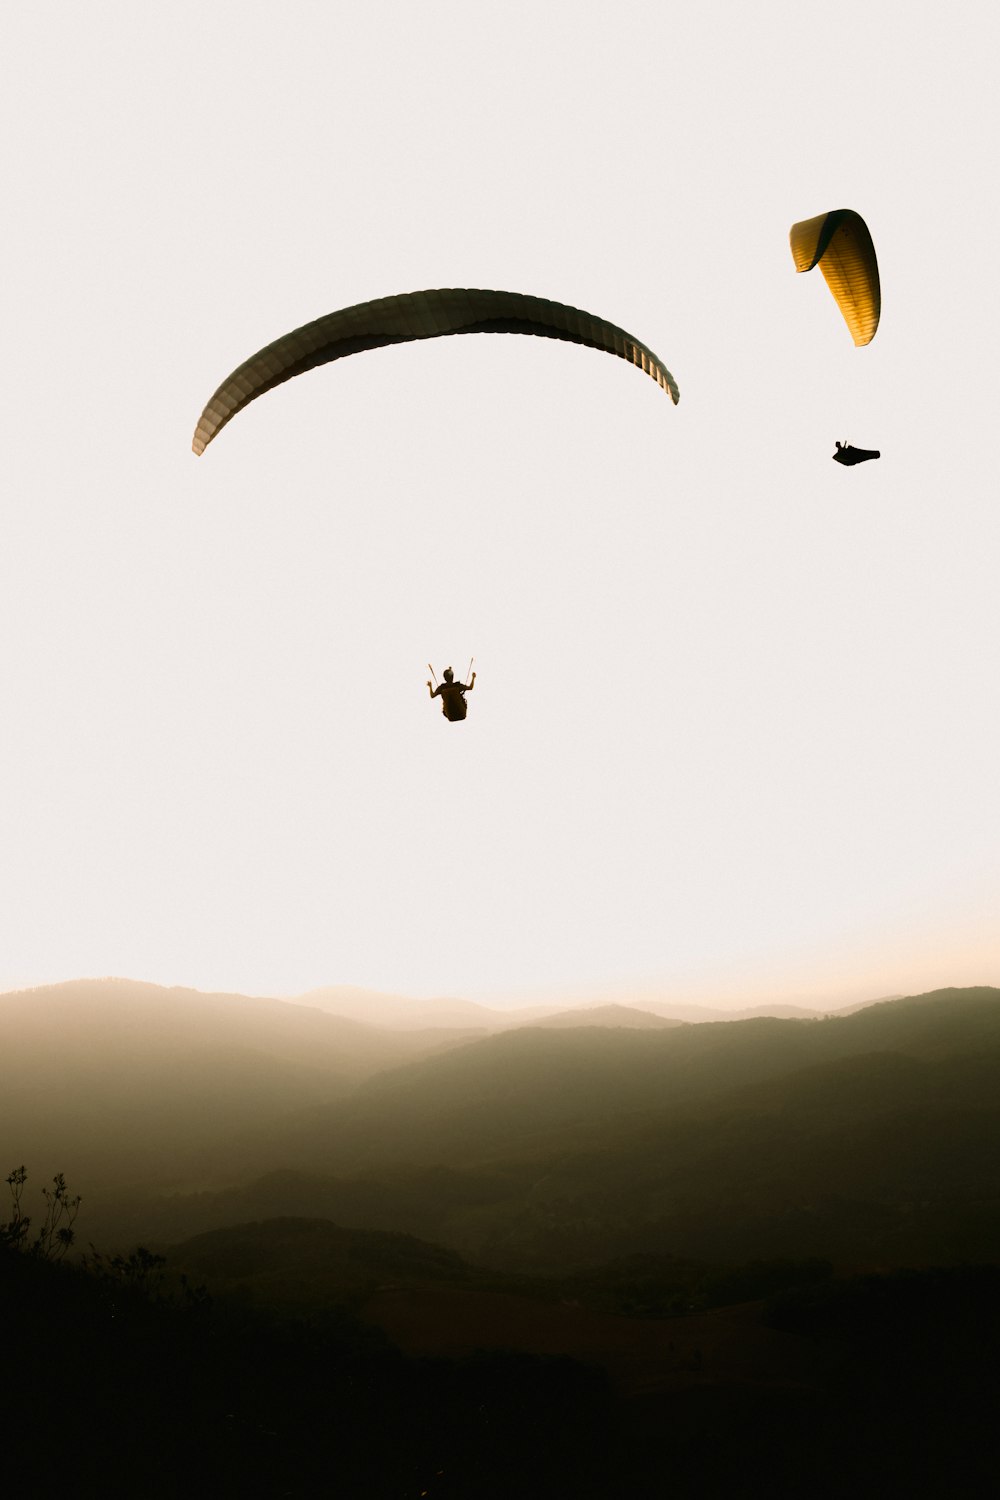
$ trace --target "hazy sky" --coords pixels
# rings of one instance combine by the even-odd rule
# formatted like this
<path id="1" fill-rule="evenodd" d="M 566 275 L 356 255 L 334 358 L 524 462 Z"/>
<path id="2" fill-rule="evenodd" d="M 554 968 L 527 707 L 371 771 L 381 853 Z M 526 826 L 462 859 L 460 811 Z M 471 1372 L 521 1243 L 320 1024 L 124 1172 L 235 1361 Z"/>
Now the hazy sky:
<path id="1" fill-rule="evenodd" d="M 7 6 L 0 80 L 5 228 L 0 664 L 0 988 L 100 974 L 282 995 L 330 982 L 484 999 L 645 991 L 692 999 L 875 995 L 952 983 L 1000 983 L 1000 653 L 996 458 L 997 12 L 993 4 L 648 3 L 171 3 Z M 202 405 L 234 366 L 281 333 L 339 307 L 396 292 L 449 285 L 512 289 L 575 304 L 619 324 L 654 349 L 679 380 L 680 406 L 621 360 L 536 338 L 455 338 L 368 353 L 293 381 L 248 407 L 198 460 L 189 445 Z M 791 222 L 843 205 L 866 217 L 880 258 L 884 313 L 873 345 L 855 348 L 819 273 L 796 277 L 787 244 Z M 426 699 L 427 662 L 463 673 L 474 652 L 479 676 L 466 724 L 452 727 Z M 882 461 L 849 471 L 829 461 L 835 438 L 882 450 Z"/>

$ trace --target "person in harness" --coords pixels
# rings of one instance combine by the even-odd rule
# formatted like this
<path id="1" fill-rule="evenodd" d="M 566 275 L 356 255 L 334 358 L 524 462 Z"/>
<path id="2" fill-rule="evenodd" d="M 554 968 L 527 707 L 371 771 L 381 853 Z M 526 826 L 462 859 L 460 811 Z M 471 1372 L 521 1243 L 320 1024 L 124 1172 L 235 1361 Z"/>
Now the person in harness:
<path id="1" fill-rule="evenodd" d="M 832 456 L 834 460 L 844 465 L 851 466 L 867 461 L 880 458 L 880 450 L 866 450 L 855 448 L 848 444 L 841 444 L 838 440 L 835 445 L 836 451 Z"/>
<path id="2" fill-rule="evenodd" d="M 476 673 L 472 672 L 470 682 L 466 684 L 455 682 L 453 670 L 449 667 L 444 670 L 442 683 L 432 688 L 431 681 L 426 682 L 432 699 L 438 696 L 442 698 L 442 712 L 449 721 L 456 722 L 466 719 L 467 707 L 464 695 L 474 688 Z"/>

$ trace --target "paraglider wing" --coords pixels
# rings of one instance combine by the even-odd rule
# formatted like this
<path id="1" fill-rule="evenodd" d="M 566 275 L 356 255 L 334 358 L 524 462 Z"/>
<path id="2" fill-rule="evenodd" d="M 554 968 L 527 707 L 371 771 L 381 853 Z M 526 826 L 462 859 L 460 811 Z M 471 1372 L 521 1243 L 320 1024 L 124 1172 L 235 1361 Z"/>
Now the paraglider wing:
<path id="1" fill-rule="evenodd" d="M 393 296 L 339 310 L 291 332 L 253 355 L 224 381 L 207 404 L 198 423 L 192 446 L 199 456 L 223 426 L 247 404 L 279 384 L 320 365 L 365 350 L 408 341 L 470 333 L 520 333 L 565 340 L 613 354 L 640 367 L 668 392 L 675 405 L 679 399 L 678 385 L 657 356 L 625 331 L 595 316 L 566 305 L 518 293 L 469 289 L 438 289 Z"/>
<path id="2" fill-rule="evenodd" d="M 878 327 L 881 303 L 879 274 L 873 242 L 866 224 L 859 214 L 849 209 L 840 209 L 794 224 L 790 232 L 791 252 L 798 272 L 808 271 L 818 264 L 838 305 L 856 345 L 863 346 L 871 342 Z"/>

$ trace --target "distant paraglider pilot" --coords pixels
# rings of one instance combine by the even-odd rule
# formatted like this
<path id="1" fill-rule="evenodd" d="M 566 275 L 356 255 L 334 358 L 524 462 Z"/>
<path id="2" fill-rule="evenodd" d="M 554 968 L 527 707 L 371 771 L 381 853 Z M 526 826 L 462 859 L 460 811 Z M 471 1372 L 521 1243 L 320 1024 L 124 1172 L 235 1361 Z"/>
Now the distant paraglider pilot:
<path id="1" fill-rule="evenodd" d="M 427 686 L 432 699 L 438 696 L 442 697 L 442 712 L 449 721 L 457 722 L 465 719 L 467 712 L 465 694 L 474 688 L 476 673 L 472 672 L 470 682 L 466 684 L 455 682 L 452 668 L 448 667 L 443 672 L 444 681 L 434 688 L 429 680 Z"/>
<path id="2" fill-rule="evenodd" d="M 880 458 L 880 450 L 865 450 L 853 447 L 848 444 L 842 444 L 838 441 L 835 445 L 836 451 L 832 456 L 834 460 L 844 465 L 851 466 L 870 460 Z"/>

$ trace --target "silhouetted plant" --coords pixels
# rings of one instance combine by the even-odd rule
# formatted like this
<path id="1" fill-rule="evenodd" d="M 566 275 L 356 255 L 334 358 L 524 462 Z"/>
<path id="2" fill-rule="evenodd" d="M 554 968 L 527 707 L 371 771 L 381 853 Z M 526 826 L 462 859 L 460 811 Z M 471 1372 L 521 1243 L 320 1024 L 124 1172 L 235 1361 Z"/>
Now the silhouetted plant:
<path id="1" fill-rule="evenodd" d="M 27 1173 L 24 1164 L 7 1175 L 6 1181 L 11 1195 L 11 1217 L 6 1223 L 0 1224 L 0 1244 L 51 1261 L 59 1260 L 66 1254 L 74 1240 L 73 1225 L 78 1214 L 81 1198 L 70 1194 L 64 1175 L 60 1173 L 53 1178 L 51 1187 L 43 1188 L 42 1192 L 46 1205 L 45 1216 L 33 1240 L 30 1236 L 31 1217 L 23 1211 L 22 1199 Z"/>
<path id="2" fill-rule="evenodd" d="M 91 1244 L 91 1255 L 83 1257 L 83 1265 L 104 1283 L 111 1283 L 131 1291 L 139 1292 L 151 1300 L 160 1300 L 166 1259 L 140 1245 L 127 1255 L 122 1254 L 106 1257 Z"/>

